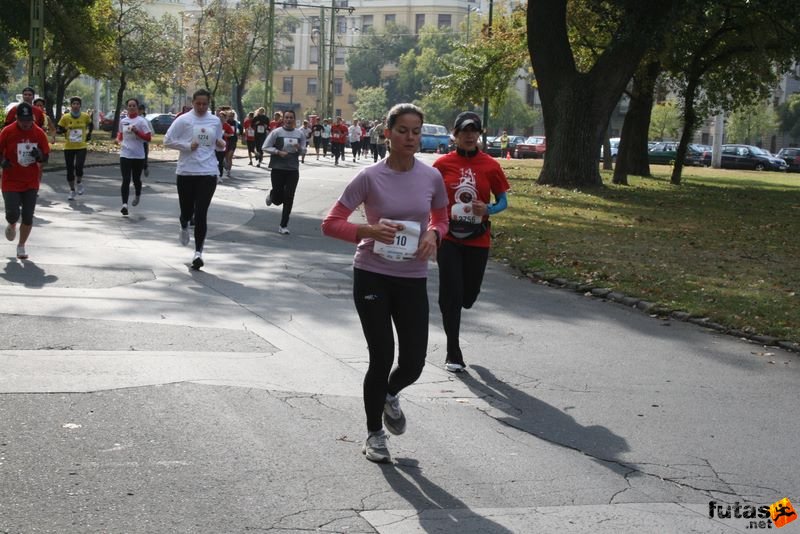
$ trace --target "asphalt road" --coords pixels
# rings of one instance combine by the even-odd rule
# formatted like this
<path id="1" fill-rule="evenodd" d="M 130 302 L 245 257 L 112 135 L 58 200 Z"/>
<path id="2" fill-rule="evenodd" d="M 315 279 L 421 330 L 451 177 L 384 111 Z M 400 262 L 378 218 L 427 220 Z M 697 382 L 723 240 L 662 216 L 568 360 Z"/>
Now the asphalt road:
<path id="1" fill-rule="evenodd" d="M 0 533 L 43 533 L 414 532 L 502 533 L 753 532 L 764 518 L 724 517 L 727 507 L 738 517 L 786 497 L 800 506 L 800 432 L 798 422 L 798 355 L 732 338 L 686 323 L 660 320 L 623 306 L 531 283 L 498 264 L 490 264 L 478 304 L 464 314 L 462 337 L 469 372 L 457 377 L 443 370 L 445 340 L 436 305 L 437 270 L 432 263 L 430 280 L 431 328 L 428 363 L 420 381 L 401 394 L 409 431 L 389 441 L 394 463 L 376 466 L 360 454 L 365 431 L 361 392 L 367 352 L 350 296 L 352 245 L 321 237 L 318 223 L 362 162 L 337 166 L 310 158 L 303 168 L 288 237 L 277 234 L 279 208 L 263 205 L 269 174 L 238 161 L 233 177 L 218 187 L 210 213 L 204 271 L 190 271 L 191 248 L 179 246 L 173 163 L 153 163 L 141 202 L 126 219 L 120 215 L 118 168 L 88 168 L 85 195 L 70 203 L 62 172 L 46 173 L 25 263 L 15 259 L 12 243 L 3 244 L 5 264 L 0 274 Z M 784 530 L 800 532 L 800 520 Z"/>

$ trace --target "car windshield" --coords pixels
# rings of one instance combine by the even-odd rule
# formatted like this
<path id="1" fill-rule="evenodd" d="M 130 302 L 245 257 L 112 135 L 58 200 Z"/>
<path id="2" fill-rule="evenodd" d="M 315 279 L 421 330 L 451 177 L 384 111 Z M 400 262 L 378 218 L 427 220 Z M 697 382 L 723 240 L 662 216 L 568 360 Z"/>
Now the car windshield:
<path id="1" fill-rule="evenodd" d="M 540 144 L 544 143 L 544 139 L 543 137 L 539 137 L 531 136 L 533 137 L 529 137 L 523 142 L 526 144 Z"/>
<path id="2" fill-rule="evenodd" d="M 760 148 L 753 146 L 754 147 L 749 147 L 752 154 L 757 155 L 764 155 L 769 156 L 770 154 L 766 151 Z"/>

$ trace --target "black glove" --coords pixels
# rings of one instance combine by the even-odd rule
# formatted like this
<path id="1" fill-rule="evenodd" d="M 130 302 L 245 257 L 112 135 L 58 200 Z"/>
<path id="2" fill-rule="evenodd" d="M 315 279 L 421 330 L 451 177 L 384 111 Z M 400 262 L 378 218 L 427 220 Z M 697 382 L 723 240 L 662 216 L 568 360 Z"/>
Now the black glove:
<path id="1" fill-rule="evenodd" d="M 86 140 L 87 142 L 91 140 L 91 132 L 88 132 L 86 136 Z"/>
<path id="2" fill-rule="evenodd" d="M 30 152 L 31 156 L 32 157 L 38 162 L 42 162 L 43 160 L 43 155 L 41 151 L 40 151 L 38 147 L 33 147 Z"/>
<path id="3" fill-rule="evenodd" d="M 12 162 L 9 160 L 5 159 L 1 161 L 0 162 L 0 168 L 5 169 L 7 169 L 11 167 L 12 166 Z"/>

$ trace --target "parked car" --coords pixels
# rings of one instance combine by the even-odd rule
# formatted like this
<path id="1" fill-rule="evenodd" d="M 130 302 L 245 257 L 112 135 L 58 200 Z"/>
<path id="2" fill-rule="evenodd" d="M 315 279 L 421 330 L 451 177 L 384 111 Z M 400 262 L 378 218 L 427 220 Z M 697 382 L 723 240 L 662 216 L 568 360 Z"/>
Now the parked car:
<path id="1" fill-rule="evenodd" d="M 786 171 L 788 167 L 786 161 L 771 155 L 767 151 L 755 146 L 749 145 L 727 144 L 722 146 L 722 150 L 721 167 L 731 169 L 765 170 Z M 703 164 L 707 166 L 711 164 L 711 152 L 704 154 Z"/>
<path id="2" fill-rule="evenodd" d="M 516 158 L 543 158 L 546 150 L 546 141 L 544 136 L 530 136 L 521 143 L 516 144 Z"/>
<path id="3" fill-rule="evenodd" d="M 496 157 L 502 157 L 501 144 L 501 137 L 499 136 L 493 138 L 490 143 L 487 136 L 487 146 L 485 152 L 490 155 Z M 524 143 L 525 139 L 525 136 L 510 135 L 508 137 L 508 149 L 512 158 L 516 157 L 516 148 L 518 143 Z"/>
<path id="4" fill-rule="evenodd" d="M 170 114 L 152 113 L 145 116 L 145 117 L 150 123 L 154 133 L 159 134 L 164 134 L 177 116 Z"/>
<path id="5" fill-rule="evenodd" d="M 648 152 L 649 164 L 661 164 L 674 165 L 676 158 L 679 142 L 658 142 L 650 148 Z M 704 152 L 700 150 L 693 144 L 688 144 L 687 151 L 684 160 L 684 165 L 702 165 L 703 162 Z"/>
<path id="6" fill-rule="evenodd" d="M 424 123 L 421 129 L 420 152 L 433 152 L 448 153 L 450 142 L 450 135 L 446 127 L 442 125 L 430 124 Z"/>
<path id="7" fill-rule="evenodd" d="M 114 120 L 114 111 L 111 111 L 107 113 L 100 113 L 99 122 L 99 129 L 106 131 L 111 131 L 113 126 Z"/>
<path id="8" fill-rule="evenodd" d="M 612 161 L 616 161 L 616 158 L 618 153 L 620 138 L 610 138 L 609 141 L 610 145 L 610 149 Z M 604 148 L 601 144 L 600 153 L 600 159 L 602 160 L 604 157 Z"/>
<path id="9" fill-rule="evenodd" d="M 776 156 L 786 161 L 788 167 L 788 171 L 800 172 L 800 148 L 782 148 Z"/>

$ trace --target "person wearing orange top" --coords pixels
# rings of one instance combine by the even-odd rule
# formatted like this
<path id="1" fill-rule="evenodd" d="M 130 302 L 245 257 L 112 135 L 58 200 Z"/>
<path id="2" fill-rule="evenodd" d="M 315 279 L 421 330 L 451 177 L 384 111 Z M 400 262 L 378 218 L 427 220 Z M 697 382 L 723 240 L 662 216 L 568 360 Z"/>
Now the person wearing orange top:
<path id="1" fill-rule="evenodd" d="M 34 124 L 35 115 L 32 106 L 24 101 L 16 107 L 15 122 L 5 127 L 0 133 L 0 166 L 2 173 L 1 189 L 4 202 L 6 220 L 8 224 L 5 230 L 6 240 L 14 241 L 17 235 L 17 222 L 21 221 L 16 257 L 23 260 L 28 258 L 25 246 L 32 229 L 34 212 L 41 176 L 40 166 L 49 158 L 50 148 L 47 136 L 41 128 Z"/>
<path id="2" fill-rule="evenodd" d="M 335 165 L 338 166 L 340 157 L 344 162 L 345 154 L 345 148 L 348 138 L 349 132 L 347 127 L 343 122 L 341 117 L 337 117 L 334 124 L 331 127 L 331 151 L 334 155 Z"/>

